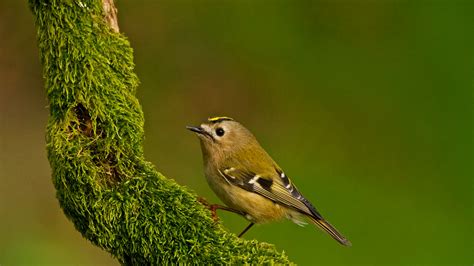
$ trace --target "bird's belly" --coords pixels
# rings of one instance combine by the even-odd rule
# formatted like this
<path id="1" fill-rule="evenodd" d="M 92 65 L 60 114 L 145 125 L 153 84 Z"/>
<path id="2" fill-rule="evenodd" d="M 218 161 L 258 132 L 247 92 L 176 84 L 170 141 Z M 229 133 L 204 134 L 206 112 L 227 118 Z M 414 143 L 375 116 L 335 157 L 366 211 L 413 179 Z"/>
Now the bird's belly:
<path id="1" fill-rule="evenodd" d="M 246 218 L 255 223 L 264 223 L 288 217 L 287 216 L 287 212 L 285 208 L 258 194 L 247 191 L 239 187 L 229 184 L 223 179 L 218 180 L 210 178 L 206 178 L 210 187 L 221 200 L 229 207 L 246 213 L 247 214 Z"/>

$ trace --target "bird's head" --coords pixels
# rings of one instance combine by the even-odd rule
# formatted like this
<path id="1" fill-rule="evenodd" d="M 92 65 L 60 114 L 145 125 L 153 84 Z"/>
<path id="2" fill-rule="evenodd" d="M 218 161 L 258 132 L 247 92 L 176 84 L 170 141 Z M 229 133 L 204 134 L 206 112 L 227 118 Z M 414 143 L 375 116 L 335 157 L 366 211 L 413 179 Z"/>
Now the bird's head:
<path id="1" fill-rule="evenodd" d="M 231 118 L 227 117 L 212 117 L 214 118 L 209 118 L 207 122 L 202 124 L 199 126 L 187 126 L 187 129 L 196 133 L 200 140 L 203 155 L 212 156 L 221 156 L 243 148 L 247 145 L 256 142 L 255 138 L 249 130 L 239 123 Z"/>

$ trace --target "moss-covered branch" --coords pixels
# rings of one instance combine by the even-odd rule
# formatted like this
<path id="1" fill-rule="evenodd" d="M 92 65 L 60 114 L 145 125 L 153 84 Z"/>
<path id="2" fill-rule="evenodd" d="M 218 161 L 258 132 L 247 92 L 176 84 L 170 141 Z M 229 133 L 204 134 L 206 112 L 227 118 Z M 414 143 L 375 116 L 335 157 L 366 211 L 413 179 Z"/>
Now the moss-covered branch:
<path id="1" fill-rule="evenodd" d="M 114 8 L 111 0 L 30 0 L 30 6 L 36 18 L 39 46 L 50 110 L 50 115 L 47 131 L 47 149 L 58 200 L 66 215 L 82 235 L 96 245 L 109 252 L 123 264 L 152 264 L 185 263 L 208 264 L 237 263 L 289 263 L 285 255 L 277 252 L 272 245 L 237 238 L 234 234 L 228 233 L 211 219 L 210 213 L 199 204 L 193 194 L 157 172 L 151 164 L 145 161 L 143 153 L 143 113 L 135 96 L 138 80 L 133 71 L 134 66 L 132 50 L 126 38 L 119 33 L 115 18 L 111 16 Z"/>

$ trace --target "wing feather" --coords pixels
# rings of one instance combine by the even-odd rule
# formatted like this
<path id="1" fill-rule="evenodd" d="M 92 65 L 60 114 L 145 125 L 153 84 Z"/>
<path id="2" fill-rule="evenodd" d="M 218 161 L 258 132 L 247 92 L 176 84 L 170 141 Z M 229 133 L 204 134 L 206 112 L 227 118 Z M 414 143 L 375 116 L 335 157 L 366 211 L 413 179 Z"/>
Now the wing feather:
<path id="1" fill-rule="evenodd" d="M 226 168 L 228 169 L 219 170 L 220 173 L 226 181 L 250 192 L 258 194 L 276 203 L 287 206 L 307 215 L 320 219 L 322 219 L 321 215 L 316 210 L 299 192 L 286 175 L 276 168 L 274 174 L 273 179 L 271 176 L 254 173 L 233 168 Z"/>

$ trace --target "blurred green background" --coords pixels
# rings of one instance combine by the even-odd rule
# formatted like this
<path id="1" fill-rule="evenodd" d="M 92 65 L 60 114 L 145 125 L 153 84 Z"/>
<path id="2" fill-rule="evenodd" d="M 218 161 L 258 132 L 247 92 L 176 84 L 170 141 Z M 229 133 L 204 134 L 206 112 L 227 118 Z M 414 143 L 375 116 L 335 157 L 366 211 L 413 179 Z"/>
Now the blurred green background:
<path id="1" fill-rule="evenodd" d="M 135 49 L 136 70 L 142 82 L 138 94 L 146 116 L 145 156 L 164 174 L 212 201 L 218 201 L 205 183 L 198 140 L 183 127 L 188 124 L 198 124 L 211 115 L 233 116 L 253 131 L 261 143 L 323 215 L 352 241 L 354 247 L 344 248 L 311 225 L 301 228 L 287 221 L 255 227 L 244 237 L 273 243 L 294 261 L 302 265 L 429 265 L 433 264 L 470 265 L 474 262 L 473 221 L 474 155 L 473 135 L 474 67 L 474 1 L 243 1 L 118 1 L 120 27 Z M 39 264 L 47 265 L 64 264 L 117 265 L 110 256 L 83 239 L 64 216 L 56 200 L 45 149 L 45 128 L 48 113 L 36 44 L 34 22 L 25 0 L 1 0 L 0 5 L 0 175 L 0 265 Z M 221 218 L 230 231 L 238 232 L 248 223 L 240 217 L 224 213 Z"/>

